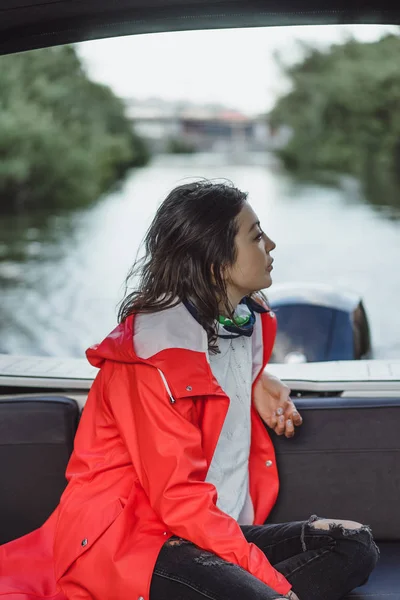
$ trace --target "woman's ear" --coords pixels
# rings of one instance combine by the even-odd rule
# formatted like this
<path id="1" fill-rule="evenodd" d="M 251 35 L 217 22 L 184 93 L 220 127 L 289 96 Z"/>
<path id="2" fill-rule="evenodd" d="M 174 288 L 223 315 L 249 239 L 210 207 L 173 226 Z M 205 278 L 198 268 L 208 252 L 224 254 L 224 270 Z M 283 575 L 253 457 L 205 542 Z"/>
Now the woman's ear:
<path id="1" fill-rule="evenodd" d="M 227 265 L 220 267 L 220 276 L 225 286 L 230 283 L 230 267 Z M 212 284 L 216 286 L 217 284 L 215 276 L 214 264 L 212 264 L 211 267 L 211 278 Z"/>
<path id="2" fill-rule="evenodd" d="M 221 276 L 224 281 L 225 285 L 229 284 L 231 281 L 231 267 L 227 266 L 225 266 L 221 268 Z"/>
<path id="3" fill-rule="evenodd" d="M 217 285 L 216 284 L 214 273 L 214 266 L 212 263 L 211 268 L 211 280 L 213 284 L 213 285 Z"/>
<path id="4" fill-rule="evenodd" d="M 223 280 L 226 281 L 227 279 L 226 275 L 228 270 L 227 267 L 221 267 L 220 270 L 220 275 Z M 215 277 L 215 273 L 214 266 L 212 263 L 211 268 L 211 280 L 213 284 L 213 285 L 217 285 L 217 283 Z"/>

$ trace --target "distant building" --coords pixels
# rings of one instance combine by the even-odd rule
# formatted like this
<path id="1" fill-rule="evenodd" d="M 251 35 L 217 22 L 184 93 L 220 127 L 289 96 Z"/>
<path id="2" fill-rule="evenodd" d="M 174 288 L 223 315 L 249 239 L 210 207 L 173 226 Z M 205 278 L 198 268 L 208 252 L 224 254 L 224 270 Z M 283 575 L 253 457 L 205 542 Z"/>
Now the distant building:
<path id="1" fill-rule="evenodd" d="M 171 141 L 177 141 L 195 151 L 212 152 L 233 152 L 265 151 L 274 149 L 288 142 L 290 134 L 289 130 L 282 128 L 277 131 L 272 131 L 269 125 L 267 115 L 247 116 L 239 111 L 218 105 L 195 105 L 187 102 L 171 102 L 155 98 L 151 98 L 144 101 L 126 99 L 127 116 L 131 119 L 138 134 L 147 140 L 153 152 L 167 152 Z"/>

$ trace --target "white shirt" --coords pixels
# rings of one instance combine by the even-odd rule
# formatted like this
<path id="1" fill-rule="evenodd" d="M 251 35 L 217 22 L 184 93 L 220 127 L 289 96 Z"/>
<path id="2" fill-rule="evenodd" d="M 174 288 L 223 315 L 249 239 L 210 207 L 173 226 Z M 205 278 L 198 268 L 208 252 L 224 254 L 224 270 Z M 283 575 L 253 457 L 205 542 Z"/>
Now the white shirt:
<path id="1" fill-rule="evenodd" d="M 242 524 L 252 524 L 254 516 L 254 512 L 249 493 L 249 473 L 248 466 L 251 437 L 251 400 L 252 378 L 252 337 L 241 336 L 233 339 L 218 338 L 220 354 L 209 354 L 209 360 L 212 371 L 220 386 L 230 399 L 230 403 L 226 418 L 205 480 L 215 485 L 218 495 L 217 506 L 224 512 L 228 514 Z M 220 326 L 220 333 L 228 333 Z"/>

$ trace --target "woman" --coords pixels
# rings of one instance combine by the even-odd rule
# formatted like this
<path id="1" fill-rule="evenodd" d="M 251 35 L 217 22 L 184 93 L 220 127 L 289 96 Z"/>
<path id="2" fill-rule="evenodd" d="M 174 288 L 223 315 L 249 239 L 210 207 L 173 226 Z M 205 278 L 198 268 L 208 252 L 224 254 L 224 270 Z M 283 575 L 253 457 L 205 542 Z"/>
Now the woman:
<path id="1" fill-rule="evenodd" d="M 377 561 L 377 551 L 369 528 L 358 523 L 311 518 L 306 522 L 263 525 L 278 495 L 278 478 L 273 447 L 263 421 L 276 433 L 290 437 L 302 420 L 290 398 L 288 388 L 264 371 L 274 343 L 276 320 L 259 291 L 271 285 L 273 241 L 265 234 L 244 193 L 230 185 L 202 181 L 176 187 L 161 205 L 147 234 L 143 262 L 134 265 L 131 275 L 141 274 L 137 289 L 127 296 L 120 308 L 120 324 L 102 343 L 87 350 L 88 361 L 100 369 L 87 400 L 67 471 L 68 484 L 57 510 L 46 525 L 54 543 L 49 543 L 58 587 L 67 599 L 212 600 L 275 600 L 283 597 L 298 600 L 336 600 L 367 580 Z"/>

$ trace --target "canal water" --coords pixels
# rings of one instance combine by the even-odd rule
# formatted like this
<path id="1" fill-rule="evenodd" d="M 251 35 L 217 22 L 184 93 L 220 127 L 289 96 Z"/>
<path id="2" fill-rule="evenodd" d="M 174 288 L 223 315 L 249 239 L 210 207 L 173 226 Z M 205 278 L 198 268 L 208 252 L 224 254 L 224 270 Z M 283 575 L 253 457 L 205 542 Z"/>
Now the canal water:
<path id="1" fill-rule="evenodd" d="M 273 275 L 274 282 L 319 282 L 358 293 L 363 298 L 370 321 L 375 358 L 400 358 L 400 320 L 399 316 L 400 278 L 400 216 L 383 206 L 378 209 L 367 204 L 352 181 L 345 181 L 339 189 L 310 184 L 299 184 L 286 174 L 272 158 L 252 156 L 243 161 L 213 154 L 207 155 L 158 157 L 148 167 L 132 172 L 119 189 L 102 198 L 89 208 L 63 214 L 37 213 L 33 215 L 2 217 L 0 228 L 0 353 L 82 357 L 86 348 L 102 339 L 116 324 L 117 305 L 124 293 L 123 281 L 135 258 L 139 245 L 157 207 L 171 188 L 194 177 L 227 178 L 249 193 L 249 199 L 260 218 L 263 228 L 277 244 Z"/>

